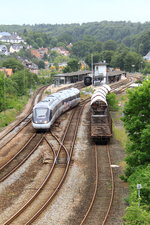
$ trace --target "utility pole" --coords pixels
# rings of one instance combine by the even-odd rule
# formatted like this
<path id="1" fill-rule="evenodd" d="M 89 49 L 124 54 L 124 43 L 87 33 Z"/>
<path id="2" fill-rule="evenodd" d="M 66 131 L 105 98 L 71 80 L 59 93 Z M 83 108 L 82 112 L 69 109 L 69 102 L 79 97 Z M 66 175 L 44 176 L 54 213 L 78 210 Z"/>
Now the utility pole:
<path id="1" fill-rule="evenodd" d="M 91 65 L 92 77 L 92 83 L 94 87 L 94 77 L 93 64 L 93 54 L 91 54 Z"/>

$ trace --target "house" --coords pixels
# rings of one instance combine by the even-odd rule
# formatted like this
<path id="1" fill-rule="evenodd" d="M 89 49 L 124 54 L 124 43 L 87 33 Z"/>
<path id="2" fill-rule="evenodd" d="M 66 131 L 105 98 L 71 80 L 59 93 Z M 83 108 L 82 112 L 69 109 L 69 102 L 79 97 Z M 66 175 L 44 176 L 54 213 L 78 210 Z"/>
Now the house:
<path id="1" fill-rule="evenodd" d="M 59 70 L 60 70 L 64 69 L 67 65 L 67 62 L 61 62 L 63 63 L 58 63 Z"/>
<path id="2" fill-rule="evenodd" d="M 19 36 L 15 33 L 11 34 L 13 35 L 6 35 L 2 36 L 1 34 L 0 39 L 1 43 L 2 42 L 15 44 L 15 43 L 19 44 L 17 43 L 22 43 L 26 44 L 24 40 Z"/>
<path id="3" fill-rule="evenodd" d="M 68 46 L 67 44 L 67 48 L 71 49 L 73 45 L 71 42 Z"/>
<path id="4" fill-rule="evenodd" d="M 19 52 L 22 48 L 23 50 L 23 46 L 19 44 L 15 44 L 11 45 L 9 51 L 11 52 L 9 53 Z"/>
<path id="5" fill-rule="evenodd" d="M 11 68 L 7 68 L 3 67 L 4 68 L 0 68 L 0 71 L 4 72 L 6 75 L 7 76 L 11 76 L 13 74 L 13 70 Z"/>
<path id="6" fill-rule="evenodd" d="M 22 60 L 21 58 L 21 60 L 23 65 L 31 71 L 31 72 L 36 71 L 38 70 L 38 66 L 27 59 Z"/>
<path id="7" fill-rule="evenodd" d="M 12 35 L 8 32 L 0 32 L 0 38 L 4 36 L 10 36 Z"/>
<path id="8" fill-rule="evenodd" d="M 36 58 L 41 59 L 43 58 L 45 54 L 48 55 L 48 48 L 41 48 L 37 49 L 31 49 L 31 54 L 36 57 Z"/>
<path id="9" fill-rule="evenodd" d="M 37 58 L 40 59 L 41 57 L 40 53 L 37 51 L 39 50 L 31 49 L 31 54 Z"/>
<path id="10" fill-rule="evenodd" d="M 150 50 L 143 58 L 147 61 L 150 61 Z"/>
<path id="11" fill-rule="evenodd" d="M 9 55 L 9 53 L 6 45 L 0 45 L 0 55 Z"/>
<path id="12" fill-rule="evenodd" d="M 71 53 L 64 48 L 62 47 L 55 47 L 50 50 L 53 51 L 57 52 L 57 53 L 65 56 L 69 56 L 70 54 Z"/>
<path id="13" fill-rule="evenodd" d="M 81 61 L 79 61 L 81 71 L 82 70 L 84 70 L 88 68 L 88 66 L 82 59 Z"/>

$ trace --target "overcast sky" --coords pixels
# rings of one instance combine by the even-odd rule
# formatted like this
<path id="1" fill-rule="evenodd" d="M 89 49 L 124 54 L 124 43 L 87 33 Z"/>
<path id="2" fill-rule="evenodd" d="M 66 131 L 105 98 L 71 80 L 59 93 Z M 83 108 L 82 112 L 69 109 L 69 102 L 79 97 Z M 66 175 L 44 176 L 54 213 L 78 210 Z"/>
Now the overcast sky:
<path id="1" fill-rule="evenodd" d="M 100 22 L 104 20 L 111 21 L 124 21 L 139 22 L 143 23 L 148 21 L 150 23 L 150 0 L 0 0 L 0 24 L 21 24 L 39 24 L 43 23 L 48 24 L 63 24 L 80 23 L 80 24 L 88 22 Z"/>

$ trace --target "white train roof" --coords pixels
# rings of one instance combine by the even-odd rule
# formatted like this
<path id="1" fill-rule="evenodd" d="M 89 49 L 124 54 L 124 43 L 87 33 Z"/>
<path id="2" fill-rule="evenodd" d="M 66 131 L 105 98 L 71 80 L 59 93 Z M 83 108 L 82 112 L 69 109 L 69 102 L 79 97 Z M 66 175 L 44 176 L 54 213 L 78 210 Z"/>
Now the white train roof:
<path id="1" fill-rule="evenodd" d="M 106 97 L 106 93 L 102 90 L 100 90 L 96 92 L 95 91 L 91 98 L 92 100 L 95 96 L 99 96 L 98 95 Z"/>
<path id="2" fill-rule="evenodd" d="M 96 96 L 93 100 L 92 98 L 91 105 L 96 102 L 99 101 L 100 103 L 100 101 L 106 104 L 104 105 L 108 105 L 107 104 L 106 98 L 105 100 L 104 98 L 100 96 Z"/>
<path id="3" fill-rule="evenodd" d="M 109 93 L 111 91 L 111 87 L 109 85 L 105 84 L 102 86 L 105 87 L 108 91 Z"/>
<path id="4" fill-rule="evenodd" d="M 40 107 L 46 107 L 51 108 L 58 104 L 61 101 L 69 97 L 79 94 L 81 92 L 76 88 L 69 88 L 71 89 L 62 90 L 59 92 L 54 93 L 48 96 L 44 99 L 35 105 L 33 109 Z"/>
<path id="5" fill-rule="evenodd" d="M 107 93 L 112 89 L 107 85 L 106 84 L 104 85 L 99 87 L 93 94 L 91 98 L 91 106 L 94 102 L 99 101 L 101 101 L 105 103 L 107 106 L 106 94 L 107 96 Z"/>

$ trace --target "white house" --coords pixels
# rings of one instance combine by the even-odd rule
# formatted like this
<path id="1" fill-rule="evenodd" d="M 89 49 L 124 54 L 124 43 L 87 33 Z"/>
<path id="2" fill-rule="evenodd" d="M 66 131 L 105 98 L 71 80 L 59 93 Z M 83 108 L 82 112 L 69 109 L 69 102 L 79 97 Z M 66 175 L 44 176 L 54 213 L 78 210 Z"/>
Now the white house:
<path id="1" fill-rule="evenodd" d="M 0 45 L 0 54 L 3 55 L 9 55 L 9 53 L 6 45 Z"/>
<path id="2" fill-rule="evenodd" d="M 0 38 L 4 36 L 10 36 L 12 35 L 8 32 L 0 32 Z"/>
<path id="3" fill-rule="evenodd" d="M 13 43 L 11 44 L 18 43 L 16 44 L 21 43 L 25 43 L 25 41 L 19 36 L 15 33 L 11 35 L 9 35 L 1 36 L 0 39 L 1 42 L 9 43 Z"/>
<path id="4" fill-rule="evenodd" d="M 144 59 L 149 61 L 150 59 L 150 51 L 143 57 Z"/>
<path id="5" fill-rule="evenodd" d="M 18 44 L 14 44 L 12 45 L 11 45 L 9 50 L 10 52 L 11 53 L 18 52 L 24 47 L 22 45 Z"/>

